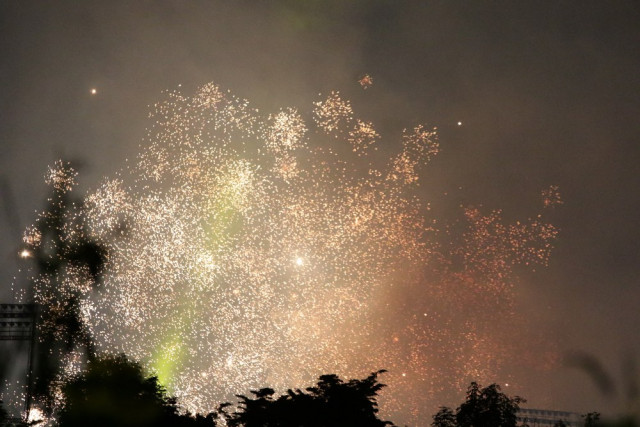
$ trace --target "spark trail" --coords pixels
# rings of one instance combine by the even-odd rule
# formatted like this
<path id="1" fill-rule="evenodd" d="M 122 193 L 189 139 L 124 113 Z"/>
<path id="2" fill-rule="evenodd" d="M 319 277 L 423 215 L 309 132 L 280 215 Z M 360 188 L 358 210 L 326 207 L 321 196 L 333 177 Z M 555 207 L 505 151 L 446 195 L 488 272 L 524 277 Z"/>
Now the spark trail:
<path id="1" fill-rule="evenodd" d="M 455 227 L 431 215 L 427 201 L 417 197 L 422 168 L 439 152 L 436 131 L 420 125 L 406 130 L 399 138 L 400 151 L 379 168 L 369 157 L 381 139 L 373 123 L 356 118 L 351 103 L 335 91 L 313 104 L 310 121 L 293 108 L 264 116 L 244 101 L 208 83 L 191 96 L 169 91 L 153 110 L 149 130 L 136 160 L 87 196 L 85 209 L 90 233 L 109 248 L 105 276 L 99 293 L 84 293 L 83 316 L 102 351 L 123 352 L 147 364 L 188 410 L 205 412 L 249 389 L 266 386 L 277 388 L 304 387 L 325 372 L 353 378 L 383 367 L 388 370 L 384 412 L 419 415 L 417 410 L 453 384 L 463 390 L 469 379 L 491 381 L 501 370 L 503 355 L 516 350 L 508 339 L 517 323 L 512 305 L 513 265 L 546 263 L 557 231 L 540 216 L 522 223 L 505 224 L 499 211 L 485 213 L 469 207 Z M 506 316 L 511 326 L 495 323 Z"/>

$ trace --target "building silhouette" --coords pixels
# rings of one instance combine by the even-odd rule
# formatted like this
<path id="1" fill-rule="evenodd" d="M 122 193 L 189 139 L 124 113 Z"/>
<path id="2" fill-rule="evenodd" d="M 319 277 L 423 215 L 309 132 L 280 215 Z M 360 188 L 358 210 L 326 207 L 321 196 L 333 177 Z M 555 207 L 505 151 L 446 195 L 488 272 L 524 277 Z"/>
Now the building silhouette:
<path id="1" fill-rule="evenodd" d="M 578 427 L 583 425 L 583 421 L 580 414 L 573 412 L 540 409 L 520 408 L 517 413 L 518 426 L 527 425 L 530 427 L 553 427 L 557 422 L 562 421 L 568 426 L 573 427 Z"/>

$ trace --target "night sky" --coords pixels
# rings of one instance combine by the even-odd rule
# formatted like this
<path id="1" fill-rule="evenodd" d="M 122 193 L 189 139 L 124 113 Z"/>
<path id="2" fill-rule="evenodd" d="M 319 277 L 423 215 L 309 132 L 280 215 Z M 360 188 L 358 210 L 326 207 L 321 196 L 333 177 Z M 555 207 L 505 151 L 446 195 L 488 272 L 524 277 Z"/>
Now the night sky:
<path id="1" fill-rule="evenodd" d="M 561 230 L 548 266 L 521 270 L 513 291 L 521 317 L 545 339 L 530 342 L 558 355 L 557 363 L 545 370 L 533 370 L 514 359 L 509 365 L 519 387 L 504 390 L 528 398 L 530 407 L 575 411 L 619 411 L 625 404 L 624 392 L 606 399 L 584 372 L 563 366 L 563 355 L 578 351 L 594 354 L 613 375 L 618 386 L 624 385 L 623 361 L 631 355 L 638 359 L 640 229 L 637 224 L 639 203 L 640 121 L 640 7 L 634 2 L 429 2 L 363 1 L 186 2 L 170 1 L 108 2 L 88 1 L 27 2 L 0 2 L 0 79 L 0 134 L 2 191 L 0 225 L 0 279 L 4 301 L 12 299 L 10 285 L 23 286 L 27 277 L 18 271 L 22 232 L 43 208 L 47 190 L 43 180 L 48 166 L 60 158 L 78 161 L 80 188 L 94 190 L 104 176 L 112 176 L 138 153 L 152 107 L 164 91 L 178 88 L 188 95 L 210 81 L 266 112 L 289 106 L 308 110 L 312 102 L 336 89 L 383 134 L 381 154 L 397 152 L 396 135 L 419 124 L 438 128 L 441 151 L 426 167 L 421 192 L 440 216 L 454 215 L 460 205 L 502 210 L 507 221 L 525 220 L 539 209 L 541 190 L 558 185 L 564 202 L 552 210 L 549 220 Z M 367 73 L 374 83 L 365 91 L 357 82 Z M 529 333 L 515 334 L 513 340 L 528 340 Z M 456 401 L 432 403 L 456 405 Z"/>

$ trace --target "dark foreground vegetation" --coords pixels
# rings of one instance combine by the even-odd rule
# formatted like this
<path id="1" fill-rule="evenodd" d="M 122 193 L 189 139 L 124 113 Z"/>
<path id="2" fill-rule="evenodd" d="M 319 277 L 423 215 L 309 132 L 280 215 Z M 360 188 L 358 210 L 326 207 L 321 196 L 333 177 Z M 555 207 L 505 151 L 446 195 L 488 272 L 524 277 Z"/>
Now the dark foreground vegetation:
<path id="1" fill-rule="evenodd" d="M 62 387 L 63 402 L 53 413 L 59 427 L 138 427 L 165 426 L 188 427 L 212 427 L 219 426 L 242 427 L 369 427 L 395 426 L 392 422 L 380 420 L 378 416 L 377 392 L 385 386 L 378 381 L 378 375 L 384 371 L 375 372 L 363 379 L 356 379 L 345 382 L 335 375 L 320 376 L 316 386 L 300 390 L 288 390 L 285 394 L 276 397 L 274 390 L 269 388 L 251 391 L 251 397 L 240 395 L 237 406 L 224 403 L 207 415 L 182 413 L 174 397 L 169 397 L 155 376 L 146 377 L 140 365 L 121 355 L 116 357 L 111 356 L 97 357 L 88 362 L 86 371 L 67 381 Z M 6 413 L 1 413 L 2 422 L 6 419 Z"/>
<path id="2" fill-rule="evenodd" d="M 432 427 L 512 427 L 519 426 L 524 427 L 551 426 L 547 423 L 535 420 L 519 419 L 518 414 L 520 404 L 527 401 L 519 396 L 510 397 L 500 391 L 500 387 L 496 383 L 483 388 L 475 382 L 472 382 L 467 391 L 466 398 L 455 411 L 443 405 L 433 417 Z M 579 425 L 586 427 L 634 427 L 638 424 L 631 418 L 620 420 L 616 422 L 605 422 L 600 420 L 600 413 L 593 412 L 583 415 Z M 565 420 L 557 420 L 552 427 L 578 427 L 575 421 Z"/>
<path id="3" fill-rule="evenodd" d="M 385 386 L 378 381 L 378 376 L 385 371 L 374 372 L 364 379 L 342 380 L 337 375 L 323 375 L 312 388 L 290 390 L 278 397 L 271 387 L 251 391 L 251 396 L 238 395 L 238 404 L 223 403 L 207 415 L 183 413 L 174 398 L 169 397 L 155 376 L 146 376 L 140 365 L 122 355 L 97 357 L 87 363 L 87 369 L 62 385 L 63 401 L 54 411 L 55 425 L 62 427 L 145 427 L 149 426 L 206 427 L 371 427 L 396 426 L 392 422 L 379 419 L 377 400 L 378 392 Z M 495 383 L 483 388 L 473 381 L 467 390 L 466 399 L 454 410 L 443 405 L 433 416 L 432 427 L 534 427 L 542 424 L 518 418 L 519 405 L 526 401 L 520 397 L 508 397 Z M 580 427 L 633 427 L 638 425 L 630 419 L 612 423 L 601 422 L 598 412 L 583 415 Z M 576 427 L 575 422 L 558 420 L 553 427 Z M 0 425 L 4 425 L 7 413 L 0 408 Z"/>
<path id="4" fill-rule="evenodd" d="M 500 387 L 494 384 L 482 389 L 476 382 L 472 382 L 467 392 L 466 400 L 454 411 L 448 407 L 440 407 L 440 409 L 433 417 L 432 427 L 467 427 L 486 426 L 503 427 L 516 426 L 517 422 L 517 412 L 520 404 L 525 400 L 519 397 L 510 398 L 500 391 Z"/>

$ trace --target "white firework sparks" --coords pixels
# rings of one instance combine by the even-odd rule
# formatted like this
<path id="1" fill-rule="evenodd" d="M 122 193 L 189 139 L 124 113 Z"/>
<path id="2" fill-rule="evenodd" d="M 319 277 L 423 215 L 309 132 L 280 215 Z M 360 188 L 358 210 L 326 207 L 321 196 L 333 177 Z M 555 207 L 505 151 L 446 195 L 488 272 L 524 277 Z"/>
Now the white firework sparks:
<path id="1" fill-rule="evenodd" d="M 500 357 L 488 355 L 507 341 L 505 329 L 491 330 L 490 325 L 497 316 L 510 315 L 511 265 L 518 263 L 545 263 L 556 230 L 538 218 L 525 224 L 504 225 L 498 211 L 487 216 L 474 209 L 465 213 L 464 233 L 451 237 L 428 213 L 428 204 L 415 196 L 421 169 L 438 151 L 436 132 L 420 125 L 403 133 L 402 150 L 377 170 L 363 156 L 381 140 L 372 123 L 354 117 L 352 106 L 335 92 L 313 105 L 314 126 L 309 129 L 299 112 L 289 108 L 267 117 L 210 83 L 191 97 L 172 91 L 155 109 L 151 126 L 136 163 L 86 197 L 87 221 L 96 239 L 108 246 L 109 256 L 100 292 L 84 294 L 83 318 L 103 351 L 124 352 L 152 369 L 188 410 L 204 412 L 250 388 L 269 386 L 280 389 L 304 386 L 326 372 L 354 378 L 381 368 L 389 369 L 386 412 L 414 413 L 425 401 L 455 382 L 463 389 L 470 374 L 479 380 L 499 371 Z M 53 186 L 65 185 L 71 178 L 52 171 L 49 178 Z M 86 273 L 78 272 L 78 290 L 86 283 Z M 24 242 L 38 241 L 38 235 L 28 231 Z M 485 307 L 503 307 L 488 314 Z M 398 297 L 412 294 L 411 302 Z"/>

